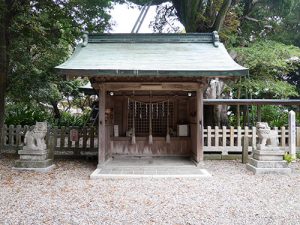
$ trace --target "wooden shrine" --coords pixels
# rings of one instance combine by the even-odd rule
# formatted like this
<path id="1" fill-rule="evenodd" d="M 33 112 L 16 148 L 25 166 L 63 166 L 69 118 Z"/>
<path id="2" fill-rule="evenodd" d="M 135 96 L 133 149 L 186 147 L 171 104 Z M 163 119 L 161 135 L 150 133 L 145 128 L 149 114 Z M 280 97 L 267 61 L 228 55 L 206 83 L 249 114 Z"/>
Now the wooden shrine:
<path id="1" fill-rule="evenodd" d="M 98 155 L 100 164 L 114 155 L 139 156 L 189 156 L 197 163 L 203 160 L 203 93 L 207 86 L 209 79 L 216 78 L 230 79 L 248 74 L 248 70 L 234 62 L 219 39 L 217 32 L 200 34 L 95 34 L 85 35 L 83 41 L 77 48 L 69 60 L 57 67 L 61 73 L 72 77 L 81 76 L 89 77 L 93 87 L 98 92 L 99 100 L 99 120 L 98 124 L 99 144 Z"/>

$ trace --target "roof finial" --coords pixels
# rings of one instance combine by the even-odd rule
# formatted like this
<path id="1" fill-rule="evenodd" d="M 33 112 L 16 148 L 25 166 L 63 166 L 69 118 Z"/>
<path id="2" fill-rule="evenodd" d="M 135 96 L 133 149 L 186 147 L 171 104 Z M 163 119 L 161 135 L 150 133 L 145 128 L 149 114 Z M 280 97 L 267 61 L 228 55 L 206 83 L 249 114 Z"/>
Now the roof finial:
<path id="1" fill-rule="evenodd" d="M 219 45 L 219 41 L 220 42 L 219 36 L 217 31 L 213 31 L 212 34 L 213 32 L 213 45 L 216 47 L 220 46 Z"/>
<path id="2" fill-rule="evenodd" d="M 88 43 L 88 32 L 84 32 L 83 37 L 82 35 L 83 42 L 82 43 L 82 47 L 86 47 Z"/>

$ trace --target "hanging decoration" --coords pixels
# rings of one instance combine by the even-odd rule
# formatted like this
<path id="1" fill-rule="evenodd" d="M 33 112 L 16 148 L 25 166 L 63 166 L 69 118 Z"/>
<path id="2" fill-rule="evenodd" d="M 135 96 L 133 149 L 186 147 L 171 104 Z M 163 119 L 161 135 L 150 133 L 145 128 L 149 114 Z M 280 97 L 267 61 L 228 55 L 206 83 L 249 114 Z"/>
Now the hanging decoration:
<path id="1" fill-rule="evenodd" d="M 171 141 L 169 129 L 169 101 L 168 99 L 167 106 L 167 132 L 166 139 L 166 143 L 171 143 Z"/>
<path id="2" fill-rule="evenodd" d="M 132 137 L 131 142 L 132 144 L 136 144 L 136 122 L 141 121 L 145 115 L 146 120 L 147 119 L 148 119 L 149 125 L 149 145 L 153 144 L 153 120 L 155 121 L 159 119 L 165 118 L 166 120 L 166 143 L 170 143 L 171 142 L 170 131 L 170 99 L 159 102 L 152 102 L 152 94 L 150 91 L 150 102 L 144 102 L 136 100 L 133 99 L 134 93 L 134 91 L 132 97 L 133 98 L 128 98 L 128 109 L 132 116 Z"/>
<path id="3" fill-rule="evenodd" d="M 152 128 L 152 118 L 153 110 L 152 97 L 151 90 L 150 92 L 150 109 L 151 107 L 149 114 L 149 143 L 150 145 L 153 144 Z"/>
<path id="4" fill-rule="evenodd" d="M 132 112 L 133 116 L 132 120 L 133 118 L 132 125 L 133 123 L 132 128 L 132 143 L 133 145 L 136 144 L 135 128 L 135 123 L 136 109 L 136 102 L 133 102 L 133 109 L 132 111 L 133 113 Z"/>
<path id="5" fill-rule="evenodd" d="M 141 121 L 142 118 L 142 103 L 139 103 L 139 117 Z"/>

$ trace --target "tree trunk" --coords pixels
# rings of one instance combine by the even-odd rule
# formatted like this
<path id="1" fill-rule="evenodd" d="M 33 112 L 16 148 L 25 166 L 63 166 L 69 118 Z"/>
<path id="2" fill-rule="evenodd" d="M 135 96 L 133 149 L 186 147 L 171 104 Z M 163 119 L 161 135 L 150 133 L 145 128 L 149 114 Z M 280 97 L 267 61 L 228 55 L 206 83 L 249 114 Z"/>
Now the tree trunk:
<path id="1" fill-rule="evenodd" d="M 228 10 L 229 10 L 232 0 L 224 0 L 224 1 L 220 10 L 221 11 L 219 11 L 214 24 L 213 27 L 214 30 L 219 32 L 221 28 L 222 27 Z"/>
<path id="2" fill-rule="evenodd" d="M 6 4 L 4 0 L 0 0 L 0 11 L 2 11 L 0 15 L 0 153 L 2 152 L 3 142 L 4 141 L 3 136 L 3 131 L 5 110 L 5 96 L 7 81 L 8 64 L 7 55 L 7 32 L 8 32 L 6 24 L 6 15 L 5 17 L 6 11 L 5 6 Z"/>
<path id="3" fill-rule="evenodd" d="M 208 105 L 204 107 L 204 112 L 205 126 L 226 126 L 228 125 L 228 121 L 227 110 L 228 106 L 224 105 L 218 105 L 210 106 Z M 219 80 L 218 78 L 210 81 L 209 85 L 205 93 L 205 98 L 210 99 L 228 99 L 230 96 L 226 93 L 223 92 L 224 88 L 227 85 L 223 82 L 225 81 Z"/>
<path id="4" fill-rule="evenodd" d="M 60 124 L 61 115 L 59 110 L 58 107 L 58 103 L 56 102 L 51 102 L 51 104 L 53 108 L 53 112 L 55 121 L 59 122 L 57 123 Z"/>

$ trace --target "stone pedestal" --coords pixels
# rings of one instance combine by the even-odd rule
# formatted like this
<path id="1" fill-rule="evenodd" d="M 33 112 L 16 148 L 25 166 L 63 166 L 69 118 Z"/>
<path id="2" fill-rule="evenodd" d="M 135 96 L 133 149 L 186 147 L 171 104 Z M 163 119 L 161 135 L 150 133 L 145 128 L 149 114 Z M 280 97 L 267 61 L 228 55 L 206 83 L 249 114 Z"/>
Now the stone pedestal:
<path id="1" fill-rule="evenodd" d="M 278 147 L 264 147 L 264 149 L 262 150 L 255 150 L 253 151 L 253 155 L 250 159 L 248 164 L 246 166 L 248 170 L 250 170 L 256 174 L 290 174 L 291 170 L 288 166 L 287 162 L 283 159 L 285 153 L 286 152 Z"/>
<path id="2" fill-rule="evenodd" d="M 49 143 L 49 148 L 48 150 L 45 141 L 45 137 L 47 133 L 47 122 L 36 122 L 34 129 L 26 132 L 25 137 L 24 143 L 26 144 L 23 149 L 18 151 L 19 156 L 20 154 L 20 159 L 15 162 L 15 167 L 12 169 L 23 170 L 31 170 L 39 172 L 46 172 L 54 167 L 53 160 L 53 153 L 55 144 L 53 137 L 50 136 Z"/>
<path id="3" fill-rule="evenodd" d="M 20 155 L 20 159 L 15 162 L 15 166 L 14 169 L 19 170 L 30 170 L 40 172 L 46 172 L 54 168 L 53 159 L 49 158 L 48 150 L 32 150 L 24 148 L 23 150 L 19 150 L 18 153 Z"/>

